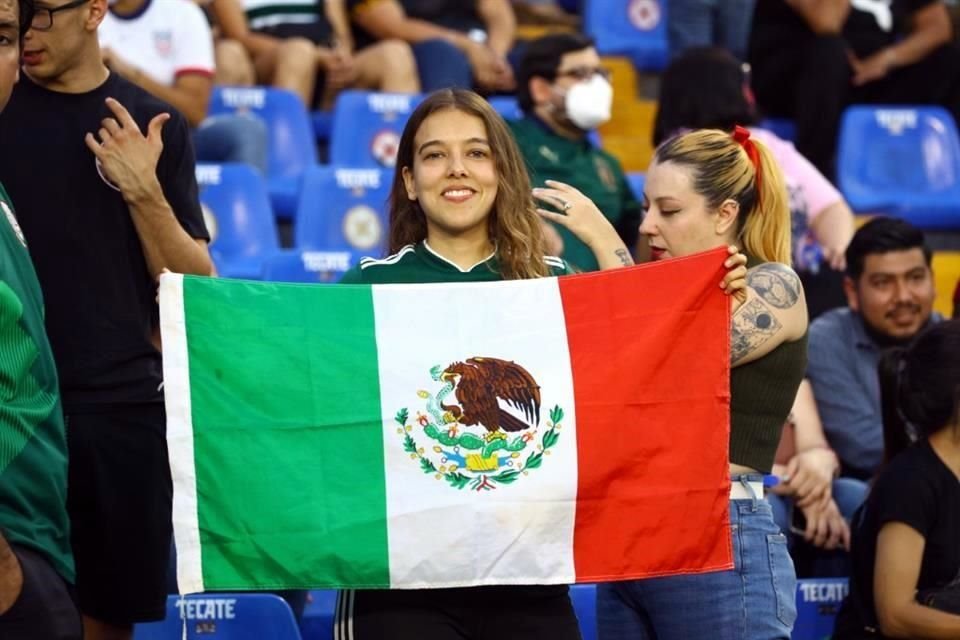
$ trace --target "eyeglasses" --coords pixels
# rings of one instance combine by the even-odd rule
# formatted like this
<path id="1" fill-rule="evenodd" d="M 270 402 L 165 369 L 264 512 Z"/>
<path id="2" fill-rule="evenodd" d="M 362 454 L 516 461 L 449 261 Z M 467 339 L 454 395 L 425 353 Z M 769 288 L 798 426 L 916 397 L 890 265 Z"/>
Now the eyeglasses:
<path id="1" fill-rule="evenodd" d="M 66 4 L 56 7 L 45 7 L 34 4 L 34 13 L 30 28 L 40 31 L 49 31 L 53 26 L 55 13 L 76 8 L 85 4 L 90 0 L 73 0 Z"/>
<path id="2" fill-rule="evenodd" d="M 612 76 L 610 70 L 602 67 L 594 67 L 582 66 L 564 70 L 558 70 L 555 75 L 559 77 L 569 76 L 574 78 L 579 81 L 584 81 L 592 79 L 596 74 L 607 80 Z"/>

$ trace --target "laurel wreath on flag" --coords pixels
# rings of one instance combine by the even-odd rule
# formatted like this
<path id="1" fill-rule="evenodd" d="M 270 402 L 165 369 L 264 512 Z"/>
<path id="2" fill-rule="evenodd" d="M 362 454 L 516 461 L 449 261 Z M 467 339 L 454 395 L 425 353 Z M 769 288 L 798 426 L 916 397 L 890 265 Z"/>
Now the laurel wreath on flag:
<path id="1" fill-rule="evenodd" d="M 549 428 L 544 432 L 535 452 L 530 454 L 519 468 L 503 470 L 495 474 L 482 473 L 476 476 L 465 475 L 457 468 L 448 469 L 445 465 L 438 468 L 433 461 L 426 457 L 424 448 L 419 446 L 413 437 L 413 426 L 408 423 L 409 413 L 406 408 L 399 410 L 394 419 L 401 426 L 396 430 L 403 438 L 403 449 L 413 459 L 418 459 L 422 471 L 426 474 L 433 474 L 438 479 L 444 478 L 453 488 L 462 489 L 468 486 L 477 491 L 497 488 L 490 482 L 504 485 L 513 483 L 522 475 L 527 475 L 530 470 L 539 468 L 542 464 L 544 455 L 550 455 L 549 449 L 557 444 L 564 412 L 559 406 L 555 406 L 550 412 L 550 419 L 545 425 Z M 475 435 L 467 433 L 457 437 L 443 433 L 442 443 L 455 446 L 462 441 L 472 449 L 473 439 L 480 440 Z M 424 433 L 433 440 L 440 440 L 440 434 L 435 424 L 424 425 Z M 511 449 L 510 444 L 502 448 Z M 439 446 L 434 449 L 439 452 Z"/>

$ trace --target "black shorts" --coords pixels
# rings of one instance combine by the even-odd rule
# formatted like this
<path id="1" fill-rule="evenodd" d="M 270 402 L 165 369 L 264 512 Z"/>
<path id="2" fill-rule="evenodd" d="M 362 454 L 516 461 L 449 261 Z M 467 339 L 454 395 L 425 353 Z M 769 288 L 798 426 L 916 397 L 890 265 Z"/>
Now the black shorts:
<path id="1" fill-rule="evenodd" d="M 394 640 L 581 640 L 578 622 L 566 586 L 498 586 L 469 588 L 410 590 L 355 590 L 339 592 L 334 616 L 334 640 L 377 640 L 383 638 Z"/>
<path id="2" fill-rule="evenodd" d="M 83 634 L 80 614 L 77 608 L 72 587 L 56 572 L 45 557 L 33 550 L 17 544 L 9 544 L 19 563 L 23 577 L 21 592 L 10 608 L 0 616 L 0 637 L 4 640 L 81 640 Z"/>
<path id="3" fill-rule="evenodd" d="M 163 404 L 150 404 L 111 409 L 96 413 L 71 413 L 66 416 L 69 463 L 67 508 L 71 519 L 72 544 L 77 570 L 77 589 L 80 609 L 84 614 L 101 621 L 118 625 L 164 619 L 166 606 L 166 580 L 172 533 L 172 487 L 165 436 L 165 417 Z"/>

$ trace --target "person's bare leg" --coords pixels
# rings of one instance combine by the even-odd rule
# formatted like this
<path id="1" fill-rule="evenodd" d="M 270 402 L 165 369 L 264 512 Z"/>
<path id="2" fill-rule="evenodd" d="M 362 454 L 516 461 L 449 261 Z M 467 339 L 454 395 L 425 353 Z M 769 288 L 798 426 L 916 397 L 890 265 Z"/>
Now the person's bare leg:
<path id="1" fill-rule="evenodd" d="M 301 38 L 292 38 L 285 41 L 269 56 L 262 56 L 256 61 L 258 77 L 275 87 L 292 90 L 299 95 L 308 109 L 311 107 L 317 73 L 315 45 L 308 40 Z"/>
<path id="2" fill-rule="evenodd" d="M 387 92 L 408 93 L 419 93 L 420 83 L 414 56 L 410 47 L 407 43 L 397 40 L 385 40 L 355 53 L 354 60 L 358 73 L 357 88 L 374 89 Z"/>
<path id="3" fill-rule="evenodd" d="M 251 86 L 255 84 L 255 71 L 250 57 L 241 43 L 235 40 L 222 39 L 217 41 L 215 46 L 216 72 L 214 78 L 215 84 L 221 85 L 244 86 Z"/>

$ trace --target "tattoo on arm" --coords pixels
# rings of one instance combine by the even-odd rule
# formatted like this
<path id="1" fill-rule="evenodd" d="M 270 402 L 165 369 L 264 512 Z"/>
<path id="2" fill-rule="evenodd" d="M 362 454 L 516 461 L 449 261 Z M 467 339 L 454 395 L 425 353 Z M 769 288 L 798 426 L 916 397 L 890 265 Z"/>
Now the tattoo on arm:
<path id="1" fill-rule="evenodd" d="M 787 309 L 792 307 L 800 300 L 801 286 L 798 276 L 787 266 L 777 263 L 767 263 L 751 271 L 747 274 L 747 285 L 752 288 L 763 301 L 778 309 Z"/>
<path id="2" fill-rule="evenodd" d="M 782 328 L 782 324 L 759 299 L 752 299 L 742 306 L 734 315 L 732 321 L 731 350 L 731 363 L 735 365 L 749 354 L 761 346 Z"/>
<path id="3" fill-rule="evenodd" d="M 615 255 L 620 259 L 621 263 L 625 266 L 630 266 L 634 264 L 634 261 L 626 249 L 619 249 L 615 251 Z"/>

